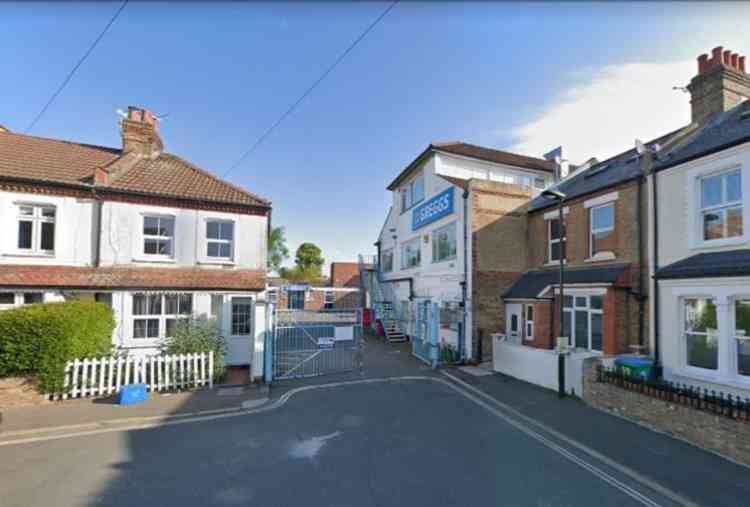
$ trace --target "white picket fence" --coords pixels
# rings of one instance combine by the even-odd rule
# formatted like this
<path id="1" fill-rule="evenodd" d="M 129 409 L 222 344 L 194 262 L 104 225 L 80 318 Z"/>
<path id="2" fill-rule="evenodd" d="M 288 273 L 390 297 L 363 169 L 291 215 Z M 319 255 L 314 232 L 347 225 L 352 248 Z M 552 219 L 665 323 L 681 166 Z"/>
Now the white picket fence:
<path id="1" fill-rule="evenodd" d="M 173 355 L 159 355 L 144 357 L 108 357 L 93 359 L 76 359 L 67 363 L 65 369 L 65 380 L 63 393 L 48 394 L 49 398 L 55 400 L 93 396 L 104 396 L 117 393 L 123 385 L 139 383 L 145 383 L 149 392 L 186 389 L 200 387 L 213 388 L 213 373 L 214 360 L 213 351 L 206 353 L 200 353 Z"/>

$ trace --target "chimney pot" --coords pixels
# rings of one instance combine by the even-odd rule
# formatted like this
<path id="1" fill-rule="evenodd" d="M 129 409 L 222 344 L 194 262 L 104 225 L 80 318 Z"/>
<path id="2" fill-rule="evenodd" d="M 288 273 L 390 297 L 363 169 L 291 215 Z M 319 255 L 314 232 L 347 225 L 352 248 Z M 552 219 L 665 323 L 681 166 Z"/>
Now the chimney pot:
<path id="1" fill-rule="evenodd" d="M 738 70 L 743 73 L 745 73 L 745 56 L 739 56 L 738 61 Z"/>
<path id="2" fill-rule="evenodd" d="M 737 70 L 738 68 L 738 58 L 740 56 L 736 53 L 732 53 L 730 57 L 730 66 Z"/>
<path id="3" fill-rule="evenodd" d="M 708 65 L 708 54 L 703 54 L 698 57 L 697 62 L 698 60 L 698 73 L 700 74 L 704 73 L 707 69 Z"/>
<path id="4" fill-rule="evenodd" d="M 723 64 L 727 66 L 730 66 L 730 62 L 732 51 L 730 50 L 727 50 L 723 51 Z"/>
<path id="5" fill-rule="evenodd" d="M 711 65 L 715 65 L 721 63 L 722 59 L 723 46 L 716 46 L 712 51 L 711 61 Z"/>

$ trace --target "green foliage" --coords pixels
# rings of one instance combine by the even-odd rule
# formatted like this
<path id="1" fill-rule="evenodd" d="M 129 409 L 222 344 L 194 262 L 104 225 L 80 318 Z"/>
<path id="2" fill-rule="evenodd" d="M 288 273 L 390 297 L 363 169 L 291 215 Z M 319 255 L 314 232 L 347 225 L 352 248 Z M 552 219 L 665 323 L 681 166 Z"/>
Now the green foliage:
<path id="1" fill-rule="evenodd" d="M 453 364 L 458 362 L 460 358 L 459 352 L 456 347 L 451 344 L 446 343 L 442 343 L 440 347 L 440 362 L 449 364 Z"/>
<path id="2" fill-rule="evenodd" d="M 0 312 L 0 377 L 13 376 L 32 376 L 43 392 L 61 392 L 63 387 L 65 363 L 76 358 L 90 358 L 110 354 L 112 347 L 112 333 L 115 327 L 115 321 L 112 311 L 107 305 L 85 300 L 74 300 L 60 303 L 36 304 Z"/>
<path id="3" fill-rule="evenodd" d="M 215 381 L 219 381 L 225 373 L 225 366 L 226 344 L 224 339 L 220 334 L 216 320 L 203 317 L 179 319 L 176 325 L 173 337 L 165 339 L 161 347 L 161 352 L 165 354 L 183 354 L 200 353 L 214 351 L 214 366 L 213 375 Z"/>
<path id="4" fill-rule="evenodd" d="M 322 277 L 321 269 L 325 261 L 321 254 L 320 248 L 311 243 L 307 242 L 300 245 L 296 251 L 295 262 L 295 274 L 309 280 L 314 280 Z"/>
<path id="5" fill-rule="evenodd" d="M 289 258 L 289 251 L 286 244 L 285 231 L 283 227 L 276 227 L 271 229 L 269 237 L 268 260 L 268 268 L 281 274 L 283 262 Z"/>

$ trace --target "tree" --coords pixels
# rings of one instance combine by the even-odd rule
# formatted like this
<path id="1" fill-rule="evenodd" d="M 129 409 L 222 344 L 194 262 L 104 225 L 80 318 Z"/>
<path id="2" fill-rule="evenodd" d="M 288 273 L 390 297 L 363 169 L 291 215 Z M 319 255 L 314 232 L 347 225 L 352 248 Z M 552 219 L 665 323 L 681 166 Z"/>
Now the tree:
<path id="1" fill-rule="evenodd" d="M 309 280 L 322 278 L 322 267 L 325 261 L 321 254 L 320 248 L 311 243 L 307 242 L 300 245 L 296 252 L 295 261 L 296 264 L 295 269 L 300 275 Z"/>
<path id="2" fill-rule="evenodd" d="M 289 258 L 289 251 L 286 245 L 285 231 L 283 227 L 275 227 L 271 229 L 269 237 L 268 266 L 269 269 L 281 274 L 282 266 L 285 260 Z"/>

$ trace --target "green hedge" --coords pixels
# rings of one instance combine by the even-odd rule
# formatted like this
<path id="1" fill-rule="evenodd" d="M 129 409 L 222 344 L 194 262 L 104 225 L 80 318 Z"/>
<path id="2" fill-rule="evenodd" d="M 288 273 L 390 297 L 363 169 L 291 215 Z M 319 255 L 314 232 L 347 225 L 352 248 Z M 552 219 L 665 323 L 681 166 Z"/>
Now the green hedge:
<path id="1" fill-rule="evenodd" d="M 15 376 L 33 376 L 44 393 L 60 392 L 63 386 L 65 362 L 77 358 L 94 357 L 111 353 L 112 345 L 112 333 L 116 323 L 111 309 L 105 304 L 82 300 L 75 300 L 59 303 L 36 304 L 0 312 L 0 377 Z"/>

